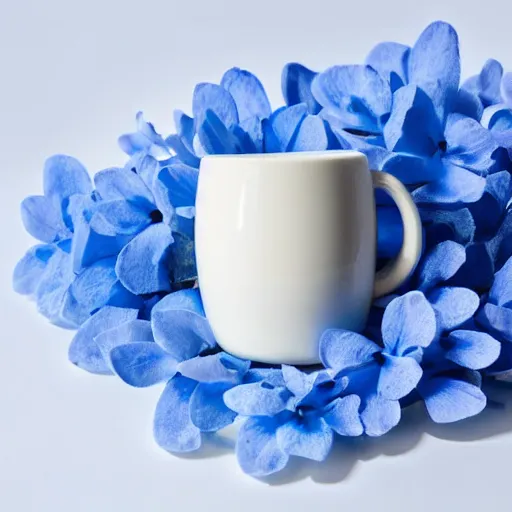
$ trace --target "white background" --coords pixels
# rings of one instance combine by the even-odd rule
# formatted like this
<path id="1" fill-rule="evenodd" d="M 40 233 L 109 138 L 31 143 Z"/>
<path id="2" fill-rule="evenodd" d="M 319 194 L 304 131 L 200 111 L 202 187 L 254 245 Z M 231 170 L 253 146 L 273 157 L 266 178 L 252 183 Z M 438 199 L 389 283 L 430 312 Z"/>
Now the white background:
<path id="1" fill-rule="evenodd" d="M 489 411 L 480 418 L 449 427 L 433 426 L 420 411 L 408 411 L 403 426 L 380 440 L 359 439 L 337 447 L 327 464 L 299 463 L 269 484 L 243 476 L 230 449 L 213 447 L 196 457 L 175 457 L 155 447 L 151 433 L 152 414 L 160 389 L 135 390 L 112 378 L 88 375 L 67 363 L 67 346 L 72 334 L 52 326 L 36 314 L 34 306 L 11 291 L 11 268 L 32 242 L 22 229 L 18 204 L 26 195 L 41 193 L 43 159 L 56 152 L 75 155 L 93 172 L 125 161 L 116 144 L 117 135 L 133 129 L 135 112 L 141 108 L 164 134 L 172 130 L 172 108 L 190 109 L 192 89 L 197 81 L 218 81 L 224 70 L 235 65 L 252 70 L 264 81 L 275 108 L 280 105 L 280 73 L 283 64 L 294 59 L 319 70 L 335 63 L 360 63 L 369 49 L 380 40 L 397 40 L 411 45 L 428 22 L 441 18 L 455 24 L 462 42 L 463 74 L 475 73 L 488 57 L 496 57 L 512 70 L 511 38 L 512 4 L 504 1 L 432 0 L 423 3 L 406 0 L 326 1 L 158 0 L 0 0 L 0 186 L 1 194 L 0 293 L 1 329 L 0 350 L 0 508 L 1 512 L 59 511 L 274 511 L 333 510 L 406 512 L 510 509 L 511 408 Z"/>

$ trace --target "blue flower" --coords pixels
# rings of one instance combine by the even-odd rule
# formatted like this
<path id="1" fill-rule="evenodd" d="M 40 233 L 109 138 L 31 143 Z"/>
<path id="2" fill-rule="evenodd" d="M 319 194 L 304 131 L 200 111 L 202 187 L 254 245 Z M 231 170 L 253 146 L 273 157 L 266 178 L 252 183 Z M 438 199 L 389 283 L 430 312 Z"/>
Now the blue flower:
<path id="1" fill-rule="evenodd" d="M 415 201 L 421 205 L 450 205 L 477 201 L 483 194 L 485 187 L 485 175 L 495 167 L 494 154 L 498 147 L 492 136 L 474 119 L 454 113 L 460 76 L 460 64 L 457 35 L 451 26 L 437 21 L 426 28 L 412 49 L 395 43 L 383 43 L 371 51 L 366 66 L 335 66 L 320 74 L 313 80 L 312 89 L 314 96 L 324 108 L 322 115 L 329 120 L 332 128 L 341 141 L 345 140 L 369 155 L 371 164 L 394 175 L 413 188 Z M 372 146 L 383 147 L 376 153 Z"/>
<path id="2" fill-rule="evenodd" d="M 169 160 L 172 156 L 166 143 L 162 136 L 157 133 L 154 127 L 151 123 L 145 121 L 142 112 L 138 112 L 136 118 L 137 132 L 123 135 L 118 140 L 121 149 L 131 156 L 138 154 L 148 155 L 160 162 Z"/>
<path id="3" fill-rule="evenodd" d="M 509 374 L 512 369 L 512 258 L 509 258 L 503 267 L 496 273 L 492 287 L 482 308 L 476 317 L 477 324 L 501 342 L 501 353 L 499 358 L 487 373 L 494 375 Z"/>
<path id="4" fill-rule="evenodd" d="M 224 393 L 224 401 L 228 407 L 246 419 L 239 432 L 236 449 L 238 460 L 243 470 L 250 475 L 259 477 L 271 474 L 284 468 L 288 462 L 290 456 L 297 456 L 319 461 L 325 460 L 332 446 L 334 433 L 345 436 L 358 436 L 364 432 L 359 415 L 360 398 L 356 396 L 344 393 L 346 379 L 334 382 L 324 370 L 307 374 L 291 366 L 283 365 L 281 371 L 272 369 L 260 371 L 258 377 L 264 376 L 263 380 L 241 384 Z"/>
<path id="5" fill-rule="evenodd" d="M 393 299 L 386 308 L 382 322 L 382 346 L 360 334 L 342 330 L 328 330 L 322 336 L 320 342 L 320 354 L 322 362 L 337 377 L 348 377 L 347 391 L 360 396 L 362 400 L 362 409 L 361 418 L 367 434 L 371 436 L 380 436 L 398 424 L 401 415 L 399 400 L 409 395 L 416 387 L 422 376 L 421 362 L 423 351 L 434 339 L 437 329 L 434 311 L 421 292 L 413 291 L 401 297 Z"/>
<path id="6" fill-rule="evenodd" d="M 86 170 L 76 159 L 60 154 L 47 159 L 44 170 L 44 195 L 27 197 L 21 204 L 22 218 L 27 231 L 43 243 L 32 247 L 19 262 L 14 271 L 14 288 L 17 292 L 30 296 L 36 301 L 39 312 L 60 327 L 77 328 L 95 311 L 107 304 L 135 307 L 139 300 L 125 289 L 117 278 L 114 271 L 115 258 L 110 257 L 120 250 L 120 243 L 111 237 L 92 236 L 87 220 L 96 204 L 92 195 L 92 184 Z"/>

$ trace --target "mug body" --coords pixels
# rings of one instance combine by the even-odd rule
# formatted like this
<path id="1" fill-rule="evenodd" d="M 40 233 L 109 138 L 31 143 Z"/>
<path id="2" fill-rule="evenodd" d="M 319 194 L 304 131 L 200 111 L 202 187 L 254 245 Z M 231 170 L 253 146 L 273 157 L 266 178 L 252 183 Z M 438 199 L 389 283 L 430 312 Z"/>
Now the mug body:
<path id="1" fill-rule="evenodd" d="M 318 363 L 318 341 L 326 328 L 341 328 L 358 331 L 364 327 L 371 302 L 375 275 L 376 241 L 376 219 L 372 181 L 366 157 L 356 151 L 330 151 L 326 152 L 209 156 L 202 159 L 197 193 L 195 234 L 198 275 L 205 312 L 220 346 L 226 351 L 239 357 L 267 363 L 309 364 Z"/>

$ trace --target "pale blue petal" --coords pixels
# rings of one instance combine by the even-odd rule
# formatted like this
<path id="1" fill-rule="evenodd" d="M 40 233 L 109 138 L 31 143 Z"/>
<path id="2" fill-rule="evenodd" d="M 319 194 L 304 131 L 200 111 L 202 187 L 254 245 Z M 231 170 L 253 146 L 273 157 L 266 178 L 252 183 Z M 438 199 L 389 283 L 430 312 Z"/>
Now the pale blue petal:
<path id="1" fill-rule="evenodd" d="M 371 66 L 352 65 L 348 66 L 334 66 L 317 75 L 312 82 L 312 92 L 317 101 L 335 115 L 341 115 L 349 126 L 355 129 L 361 129 L 376 132 L 380 132 L 380 118 L 390 111 L 392 102 L 390 86 L 387 81 L 383 78 Z"/>
<path id="2" fill-rule="evenodd" d="M 506 103 L 512 108 L 512 72 L 508 72 L 503 75 L 501 85 L 501 93 Z"/>
<path id="3" fill-rule="evenodd" d="M 308 151 L 324 151 L 328 149 L 329 142 L 324 122 L 320 117 L 312 115 L 308 115 L 302 121 L 293 139 L 292 144 L 288 149 L 293 152 Z"/>
<path id="4" fill-rule="evenodd" d="M 174 134 L 166 137 L 166 143 L 176 154 L 180 161 L 187 165 L 198 168 L 200 164 L 200 158 L 195 155 L 193 146 L 189 147 L 179 135 Z"/>
<path id="5" fill-rule="evenodd" d="M 224 393 L 224 403 L 232 410 L 243 416 L 273 416 L 285 410 L 289 399 L 291 395 L 287 389 L 282 387 L 275 387 L 266 382 L 254 382 L 256 383 L 243 384 L 235 387 Z"/>
<path id="6" fill-rule="evenodd" d="M 470 117 L 478 121 L 481 119 L 484 109 L 484 108 L 478 94 L 471 90 L 461 88 L 458 92 L 454 108 L 454 112 Z"/>
<path id="7" fill-rule="evenodd" d="M 264 126 L 265 146 L 266 152 L 287 152 L 293 147 L 293 143 L 301 123 L 307 115 L 307 106 L 304 104 L 299 104 L 276 111 Z"/>
<path id="8" fill-rule="evenodd" d="M 484 106 L 492 105 L 501 102 L 501 96 L 500 87 L 503 74 L 503 67 L 499 62 L 493 59 L 488 59 L 484 65 L 479 75 L 474 76 L 465 81 L 461 88 L 467 90 L 477 95 Z"/>
<path id="9" fill-rule="evenodd" d="M 192 423 L 203 432 L 215 432 L 231 424 L 237 416 L 237 413 L 228 408 L 223 401 L 223 394 L 233 385 L 229 383 L 200 383 L 195 389 L 191 397 L 190 404 L 190 415 Z"/>
<path id="10" fill-rule="evenodd" d="M 509 258 L 503 267 L 495 275 L 494 282 L 489 295 L 489 301 L 495 304 L 495 305 L 510 308 L 512 305 L 512 258 Z"/>
<path id="11" fill-rule="evenodd" d="M 468 169 L 480 175 L 486 175 L 493 167 L 495 162 L 492 157 L 498 146 L 490 132 L 484 128 L 476 120 L 457 114 L 450 114 L 447 119 L 445 130 L 445 137 L 448 148 L 445 157 L 451 164 Z"/>
<path id="12" fill-rule="evenodd" d="M 488 367 L 497 360 L 500 354 L 501 344 L 495 339 L 487 333 L 464 330 L 457 330 L 450 333 L 446 341 L 449 348 L 446 352 L 446 358 L 465 368 L 476 370 L 484 369 Z"/>
<path id="13" fill-rule="evenodd" d="M 75 300 L 90 312 L 92 312 L 107 304 L 112 295 L 114 286 L 118 281 L 115 271 L 115 258 L 108 258 L 99 261 L 82 271 L 76 278 L 71 285 L 70 290 Z"/>
<path id="14" fill-rule="evenodd" d="M 286 387 L 299 401 L 311 392 L 318 377 L 318 372 L 306 373 L 293 366 L 287 365 L 282 365 L 282 373 Z"/>
<path id="15" fill-rule="evenodd" d="M 377 389 L 378 393 L 383 397 L 392 400 L 398 400 L 405 397 L 415 389 L 422 376 L 422 369 L 416 360 L 411 357 L 397 357 L 389 355 L 385 355 L 384 363 L 381 368 Z"/>
<path id="16" fill-rule="evenodd" d="M 215 113 L 219 120 L 228 128 L 238 123 L 239 119 L 236 105 L 234 100 L 230 93 L 224 88 L 218 85 L 207 83 L 201 83 L 195 86 L 193 97 L 193 103 L 192 108 L 196 126 L 201 126 L 206 118 L 206 112 L 209 110 Z"/>
<path id="17" fill-rule="evenodd" d="M 188 145 L 189 149 L 192 147 L 192 143 L 194 135 L 194 119 L 190 117 L 180 110 L 174 110 L 173 117 L 177 132 L 184 141 Z"/>
<path id="18" fill-rule="evenodd" d="M 440 21 L 430 24 L 421 34 L 410 53 L 408 64 L 408 74 L 409 82 L 422 88 L 433 101 L 439 119 L 443 121 L 451 110 L 454 104 L 459 86 L 460 76 L 460 62 L 458 38 L 457 34 L 451 25 Z"/>
<path id="19" fill-rule="evenodd" d="M 46 243 L 51 243 L 59 239 L 65 238 L 71 235 L 68 230 L 63 221 L 61 211 L 55 207 L 54 203 L 48 198 L 44 196 L 30 196 L 23 200 L 21 204 L 21 217 L 26 231 L 35 238 Z"/>
<path id="20" fill-rule="evenodd" d="M 155 186 L 157 189 L 160 185 L 162 189 L 159 195 L 157 195 L 157 199 L 162 196 L 164 197 L 164 206 L 158 205 L 163 212 L 170 207 L 166 205 L 168 204 L 175 208 L 195 206 L 195 202 L 199 172 L 197 169 L 183 164 L 173 164 L 159 171 Z"/>
<path id="21" fill-rule="evenodd" d="M 374 69 L 390 83 L 393 91 L 407 83 L 407 69 L 410 47 L 394 42 L 383 42 L 378 44 L 371 50 L 366 59 L 365 63 Z"/>
<path id="22" fill-rule="evenodd" d="M 203 151 L 207 154 L 232 154 L 245 153 L 239 139 L 236 136 L 212 110 L 207 110 L 205 114 L 203 122 L 199 126 L 198 133 L 199 141 Z"/>
<path id="23" fill-rule="evenodd" d="M 397 153 L 392 153 L 384 161 L 382 165 L 382 170 L 391 174 L 397 178 L 405 184 L 423 184 L 438 179 L 442 176 L 443 168 L 442 163 L 439 158 L 425 158 L 413 155 Z"/>
<path id="24" fill-rule="evenodd" d="M 477 317 L 479 324 L 493 335 L 497 336 L 499 338 L 512 343 L 512 309 L 500 307 L 489 303 L 484 306 L 483 310 L 480 311 Z"/>
<path id="25" fill-rule="evenodd" d="M 306 103 L 309 114 L 316 114 L 320 111 L 321 107 L 314 97 L 311 90 L 311 85 L 314 77 L 318 74 L 300 64 L 296 63 L 288 63 L 283 69 L 281 77 L 281 85 L 283 96 L 288 106 L 295 105 L 301 103 Z"/>
<path id="26" fill-rule="evenodd" d="M 25 295 L 30 295 L 34 294 L 46 269 L 49 260 L 58 248 L 54 245 L 37 245 L 30 248 L 23 257 L 17 264 L 14 270 L 13 277 L 13 287 L 16 292 Z"/>
<path id="27" fill-rule="evenodd" d="M 226 353 L 218 353 L 218 354 L 201 357 L 197 357 L 180 362 L 179 369 L 180 373 L 185 376 L 199 382 L 210 383 L 222 382 L 236 384 L 240 383 L 243 376 L 249 368 L 251 362 L 239 359 Z"/>
<path id="28" fill-rule="evenodd" d="M 390 151 L 409 153 L 420 156 L 430 157 L 437 151 L 439 142 L 444 140 L 442 128 L 431 100 L 423 90 L 411 84 L 397 90 L 393 96 L 393 105 L 389 119 L 384 127 L 384 138 L 386 142 L 386 146 Z"/>
<path id="29" fill-rule="evenodd" d="M 173 241 L 170 228 L 161 222 L 150 226 L 138 235 L 123 248 L 119 254 L 116 266 L 116 272 L 123 286 L 133 293 L 137 295 L 162 291 L 167 291 L 171 289 L 168 266 L 169 248 Z"/>
<path id="30" fill-rule="evenodd" d="M 270 116 L 271 112 L 270 104 L 264 89 L 258 78 L 250 72 L 234 67 L 227 71 L 222 77 L 221 84 L 231 95 L 235 102 L 238 113 L 239 121 L 241 122 L 251 117 L 255 116 L 262 119 Z"/>
<path id="31" fill-rule="evenodd" d="M 94 178 L 96 189 L 99 193 L 102 199 L 106 201 L 123 200 L 129 201 L 135 204 L 139 204 L 143 207 L 148 204 L 153 204 L 153 197 L 149 189 L 139 175 L 125 168 L 111 168 L 100 171 L 96 174 Z"/>
<path id="32" fill-rule="evenodd" d="M 64 211 L 67 205 L 67 200 L 72 196 L 76 194 L 90 194 L 92 191 L 92 186 L 90 178 L 84 166 L 77 159 L 64 155 L 54 155 L 46 160 L 44 168 L 44 195 L 51 200 L 55 207 L 59 210 Z"/>
<path id="33" fill-rule="evenodd" d="M 383 435 L 389 431 L 399 423 L 401 416 L 401 410 L 399 402 L 395 400 L 389 400 L 374 393 L 366 399 L 364 403 L 364 407 L 361 413 L 361 419 L 364 426 L 365 432 L 368 436 L 375 437 Z"/>
<path id="34" fill-rule="evenodd" d="M 176 292 L 166 296 L 153 308 L 151 318 L 154 336 L 156 341 L 177 360 L 181 361 L 192 358 L 200 354 L 203 350 L 215 347 L 216 342 L 203 310 L 198 289 L 191 289 Z"/>
<path id="35" fill-rule="evenodd" d="M 467 288 L 455 287 L 443 287 L 434 290 L 428 294 L 428 299 L 435 311 L 437 320 L 437 324 L 439 332 L 452 330 L 460 326 L 474 315 L 480 304 L 478 295 L 473 291 Z"/>
<path id="36" fill-rule="evenodd" d="M 434 312 L 431 306 L 423 294 L 418 291 L 412 291 L 404 295 L 393 300 L 387 307 L 385 311 L 382 323 L 382 331 L 383 341 L 387 351 L 392 355 L 403 355 L 408 349 L 416 347 L 426 347 L 430 344 L 434 337 L 436 332 L 436 320 Z"/>
<path id="37" fill-rule="evenodd" d="M 189 409 L 189 404 L 192 394 L 197 386 L 196 382 L 178 375 L 168 382 L 159 400 L 156 408 L 153 426 L 153 431 L 154 437 L 158 445 L 164 449 L 171 452 L 188 452 L 196 450 L 201 446 L 201 435 L 200 431 L 191 421 Z"/>
<path id="38" fill-rule="evenodd" d="M 125 323 L 136 319 L 138 314 L 138 310 L 112 307 L 107 305 L 88 319 L 80 328 L 73 339 L 69 348 L 68 358 L 71 362 L 81 368 L 90 372 L 104 374 L 111 372 L 107 363 L 103 358 L 102 354 L 97 344 L 95 343 L 94 338 L 103 332 Z"/>
<path id="39" fill-rule="evenodd" d="M 354 332 L 332 329 L 324 332 L 321 337 L 320 342 L 320 356 L 322 363 L 336 373 L 373 361 L 373 354 L 382 350 L 379 346 L 362 335 Z"/>
<path id="40" fill-rule="evenodd" d="M 438 181 L 427 184 L 414 191 L 412 195 L 416 203 L 420 204 L 431 205 L 441 204 L 442 205 L 455 205 L 461 203 L 471 203 L 479 200 L 482 196 L 484 192 L 486 184 L 486 179 L 460 167 L 453 165 L 446 161 L 445 164 L 445 176 Z"/>
<path id="41" fill-rule="evenodd" d="M 263 477 L 282 470 L 286 465 L 290 457 L 282 451 L 277 442 L 276 433 L 277 429 L 281 424 L 277 418 L 255 417 L 257 418 L 249 418 L 241 427 L 238 436 L 236 447 L 237 458 L 240 466 L 244 472 L 254 477 Z"/>
<path id="42" fill-rule="evenodd" d="M 333 437 L 333 431 L 322 418 L 312 416 L 303 418 L 295 417 L 277 429 L 277 442 L 282 451 L 287 454 L 306 458 L 317 461 L 322 461 L 326 459 L 332 447 Z"/>
<path id="43" fill-rule="evenodd" d="M 154 342 L 150 322 L 146 320 L 136 319 L 121 324 L 110 329 L 101 332 L 94 337 L 94 341 L 102 354 L 105 361 L 109 361 L 109 353 L 116 346 L 133 342 Z"/>
<path id="44" fill-rule="evenodd" d="M 241 122 L 239 127 L 245 132 L 250 139 L 254 147 L 254 152 L 259 153 L 263 152 L 263 141 L 264 137 L 263 130 L 263 121 L 257 117 L 253 116 L 255 117 L 248 118 L 242 122 Z"/>
<path id="45" fill-rule="evenodd" d="M 466 252 L 463 246 L 450 240 L 438 243 L 427 255 L 422 258 L 417 272 L 418 278 L 418 288 L 423 291 L 427 291 L 432 289 L 440 283 L 444 282 L 453 277 L 466 261 Z"/>
<path id="46" fill-rule="evenodd" d="M 421 383 L 420 392 L 424 400 L 428 412 L 433 421 L 437 423 L 449 423 L 458 421 L 478 414 L 486 407 L 486 396 L 478 387 L 465 381 L 453 379 L 445 377 L 438 377 L 428 379 Z"/>
<path id="47" fill-rule="evenodd" d="M 150 213 L 155 209 L 154 206 L 148 203 L 143 205 L 135 204 L 119 199 L 99 203 L 91 221 L 91 228 L 99 234 L 106 236 L 129 235 L 134 235 L 140 232 L 152 223 Z"/>
<path id="48" fill-rule="evenodd" d="M 328 407 L 323 417 L 327 424 L 338 434 L 344 436 L 358 436 L 363 434 L 364 428 L 360 418 L 359 409 L 362 400 L 356 395 L 349 395 L 334 400 Z"/>
<path id="49" fill-rule="evenodd" d="M 157 344 L 153 342 L 132 342 L 114 347 L 109 353 L 111 366 L 117 375 L 126 383 L 135 387 L 147 387 L 162 382 L 167 381 L 175 375 L 177 370 L 177 362 Z"/>

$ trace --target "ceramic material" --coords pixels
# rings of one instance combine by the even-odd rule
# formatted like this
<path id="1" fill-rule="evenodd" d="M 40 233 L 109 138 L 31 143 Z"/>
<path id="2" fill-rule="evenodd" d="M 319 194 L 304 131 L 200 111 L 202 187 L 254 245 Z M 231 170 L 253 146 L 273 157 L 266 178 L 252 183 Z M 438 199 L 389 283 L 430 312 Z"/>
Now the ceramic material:
<path id="1" fill-rule="evenodd" d="M 413 270 L 421 253 L 421 224 L 417 210 L 408 192 L 398 180 L 383 172 L 370 172 L 366 157 L 354 150 L 304 153 L 208 156 L 202 159 L 196 204 L 196 252 L 199 280 L 205 311 L 218 342 L 224 350 L 240 357 L 268 363 L 309 364 L 318 362 L 318 338 L 326 328 L 342 328 L 358 331 L 364 327 L 372 298 L 389 293 L 403 282 Z M 397 260 L 376 274 L 376 221 L 373 187 L 384 188 L 397 204 L 404 222 L 404 243 Z"/>

